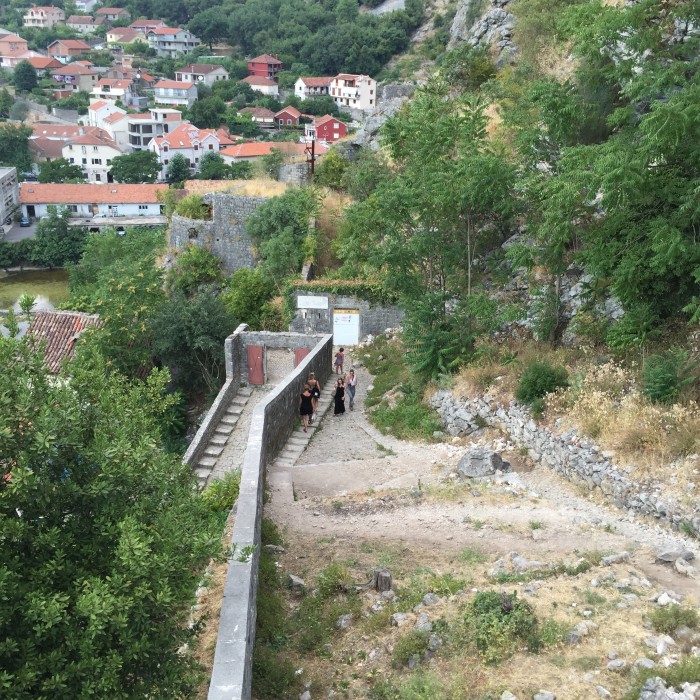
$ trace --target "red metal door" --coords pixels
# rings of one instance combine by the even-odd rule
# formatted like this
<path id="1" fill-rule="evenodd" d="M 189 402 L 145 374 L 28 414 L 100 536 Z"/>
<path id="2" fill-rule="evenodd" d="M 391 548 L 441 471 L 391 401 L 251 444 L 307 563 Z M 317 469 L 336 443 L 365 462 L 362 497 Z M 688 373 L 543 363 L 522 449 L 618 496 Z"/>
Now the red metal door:
<path id="1" fill-rule="evenodd" d="M 263 357 L 263 346 L 247 346 L 248 372 L 248 382 L 252 385 L 260 385 L 264 384 Z"/>
<path id="2" fill-rule="evenodd" d="M 310 349 L 304 348 L 295 348 L 295 367 L 297 367 L 302 361 L 310 352 Z"/>

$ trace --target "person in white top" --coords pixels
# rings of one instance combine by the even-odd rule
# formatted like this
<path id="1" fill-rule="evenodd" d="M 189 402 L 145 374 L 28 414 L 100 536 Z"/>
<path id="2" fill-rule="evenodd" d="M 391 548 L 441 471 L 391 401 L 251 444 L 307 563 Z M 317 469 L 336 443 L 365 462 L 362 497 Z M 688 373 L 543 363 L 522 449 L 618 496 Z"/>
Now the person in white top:
<path id="1" fill-rule="evenodd" d="M 346 390 L 349 397 L 349 405 L 350 411 L 354 411 L 354 402 L 357 384 L 357 377 L 355 373 L 354 369 L 350 369 L 348 375 L 346 379 Z"/>

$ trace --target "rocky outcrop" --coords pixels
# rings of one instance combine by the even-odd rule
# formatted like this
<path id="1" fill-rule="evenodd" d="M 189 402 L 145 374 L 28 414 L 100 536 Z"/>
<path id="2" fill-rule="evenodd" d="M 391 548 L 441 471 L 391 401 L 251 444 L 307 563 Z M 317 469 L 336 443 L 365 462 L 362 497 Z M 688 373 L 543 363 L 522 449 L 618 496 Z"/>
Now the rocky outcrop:
<path id="1" fill-rule="evenodd" d="M 378 150 L 379 146 L 379 133 L 381 128 L 387 120 L 394 116 L 408 100 L 415 90 L 415 86 L 411 84 L 382 86 L 378 94 L 377 109 L 366 116 L 361 126 L 352 138 L 351 143 L 355 146 L 362 146 Z"/>
<path id="2" fill-rule="evenodd" d="M 651 480 L 641 481 L 630 477 L 626 471 L 611 462 L 610 455 L 572 429 L 558 432 L 559 420 L 550 428 L 536 423 L 525 407 L 514 401 L 504 406 L 487 396 L 475 399 L 457 399 L 448 391 L 440 390 L 429 401 L 440 415 L 446 432 L 454 436 L 468 435 L 476 421 L 465 420 L 465 414 L 480 418 L 485 424 L 498 428 L 508 435 L 513 442 L 525 449 L 532 460 L 543 463 L 571 482 L 584 485 L 590 489 L 598 489 L 618 507 L 639 514 L 656 518 L 678 529 L 691 530 L 696 538 L 700 533 L 700 504 L 682 505 L 664 494 L 664 484 Z"/>
<path id="3" fill-rule="evenodd" d="M 512 40 L 512 34 L 515 23 L 515 17 L 504 8 L 509 4 L 511 0 L 488 0 L 488 9 L 484 14 L 474 19 L 483 0 L 462 0 L 455 15 L 451 29 L 448 50 L 454 48 L 463 42 L 472 46 L 497 47 L 499 54 L 498 64 L 502 65 L 509 62 L 517 53 L 517 49 Z"/>
<path id="4" fill-rule="evenodd" d="M 666 684 L 660 677 L 654 677 L 647 680 L 641 690 L 639 700 L 697 700 L 700 696 L 700 683 L 683 683 L 679 689 L 667 688 Z"/>

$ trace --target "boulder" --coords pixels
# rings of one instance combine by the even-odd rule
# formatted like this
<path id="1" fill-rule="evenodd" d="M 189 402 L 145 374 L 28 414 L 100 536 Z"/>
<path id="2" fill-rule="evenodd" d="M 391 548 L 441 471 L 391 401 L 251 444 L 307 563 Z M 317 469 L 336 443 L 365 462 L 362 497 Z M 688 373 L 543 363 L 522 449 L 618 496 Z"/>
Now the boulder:
<path id="1" fill-rule="evenodd" d="M 337 629 L 341 630 L 345 630 L 351 627 L 353 618 L 352 614 L 342 614 L 337 620 L 335 625 Z"/>
<path id="2" fill-rule="evenodd" d="M 669 563 L 675 563 L 679 558 L 688 561 L 692 561 L 695 557 L 693 552 L 680 547 L 671 547 L 660 550 L 656 555 L 656 560 L 660 562 Z"/>
<path id="3" fill-rule="evenodd" d="M 305 590 L 305 581 L 301 578 L 295 575 L 289 574 L 289 583 L 290 589 L 294 592 L 299 593 L 303 593 Z"/>
<path id="4" fill-rule="evenodd" d="M 503 461 L 498 453 L 482 448 L 472 448 L 463 455 L 457 466 L 457 470 L 462 477 L 471 478 L 478 478 L 488 476 L 495 474 L 497 470 L 503 470 Z"/>

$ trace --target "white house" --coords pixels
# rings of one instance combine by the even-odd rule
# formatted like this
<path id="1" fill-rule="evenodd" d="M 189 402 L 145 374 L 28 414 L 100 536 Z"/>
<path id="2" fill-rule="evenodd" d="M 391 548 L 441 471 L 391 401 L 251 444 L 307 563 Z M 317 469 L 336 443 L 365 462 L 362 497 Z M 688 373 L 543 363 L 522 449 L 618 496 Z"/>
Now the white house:
<path id="1" fill-rule="evenodd" d="M 332 79 L 329 93 L 339 107 L 367 111 L 373 111 L 376 107 L 376 81 L 366 75 L 340 74 Z"/>
<path id="2" fill-rule="evenodd" d="M 72 164 L 80 166 L 88 182 L 93 183 L 103 183 L 112 182 L 110 168 L 113 158 L 122 155 L 122 150 L 118 148 L 115 142 L 103 132 L 99 134 L 85 134 L 70 141 L 63 146 L 62 156 Z"/>
<path id="3" fill-rule="evenodd" d="M 121 101 L 124 105 L 131 105 L 134 97 L 133 80 L 123 80 L 107 78 L 103 78 L 96 83 L 91 92 L 91 97 L 100 100 L 116 102 L 117 100 Z"/>
<path id="4" fill-rule="evenodd" d="M 149 150 L 153 151 L 159 157 L 162 167 L 160 178 L 164 178 L 170 162 L 175 154 L 182 154 L 188 163 L 192 174 L 198 171 L 201 158 L 206 152 L 213 152 L 218 153 L 220 149 L 220 142 L 216 131 L 212 129 L 200 129 L 188 123 L 184 123 L 168 134 L 152 139 L 149 145 Z"/>
<path id="5" fill-rule="evenodd" d="M 197 46 L 201 45 L 200 39 L 187 30 L 179 28 L 161 27 L 147 31 L 147 37 L 149 46 L 155 50 L 158 56 L 170 57 L 174 58 L 179 54 L 190 54 Z"/>
<path id="6" fill-rule="evenodd" d="M 164 208 L 158 200 L 157 192 L 167 189 L 167 185 L 161 184 L 44 184 L 23 182 L 20 188 L 20 202 L 24 216 L 41 217 L 48 215 L 48 206 L 54 206 L 66 209 L 75 217 L 87 218 L 117 216 L 131 217 L 148 216 L 160 216 Z"/>
<path id="7" fill-rule="evenodd" d="M 333 78 L 329 77 L 301 77 L 296 80 L 294 93 L 299 99 L 303 100 L 316 97 L 325 96 L 329 95 L 330 84 Z"/>
<path id="8" fill-rule="evenodd" d="M 154 89 L 155 102 L 158 104 L 176 106 L 185 106 L 189 108 L 197 99 L 197 89 L 193 82 L 182 81 L 162 80 L 155 84 Z"/>
<path id="9" fill-rule="evenodd" d="M 183 124 L 182 113 L 176 109 L 162 108 L 151 108 L 148 113 L 128 115 L 126 120 L 129 150 L 146 150 L 153 138 L 171 133 Z"/>
<path id="10" fill-rule="evenodd" d="M 88 125 L 102 129 L 106 129 L 106 119 L 110 116 L 116 113 L 126 115 L 126 110 L 116 106 L 113 102 L 102 100 L 93 100 L 89 106 L 87 114 L 88 120 Z"/>
<path id="11" fill-rule="evenodd" d="M 23 17 L 23 26 L 29 28 L 50 28 L 57 24 L 63 24 L 65 21 L 65 13 L 61 8 L 49 6 L 32 6 Z"/>
<path id="12" fill-rule="evenodd" d="M 84 16 L 76 15 L 72 15 L 67 19 L 66 24 L 68 27 L 79 33 L 86 34 L 90 34 L 95 32 L 97 28 L 104 24 L 104 19 L 100 17 L 94 18 L 88 15 Z"/>
<path id="13" fill-rule="evenodd" d="M 212 64 L 190 64 L 176 71 L 175 76 L 175 81 L 190 82 L 197 84 L 203 84 L 211 88 L 217 81 L 229 79 L 229 74 L 223 66 Z"/>
<path id="14" fill-rule="evenodd" d="M 248 84 L 252 89 L 265 95 L 276 97 L 279 95 L 279 88 L 276 82 L 267 78 L 253 75 L 247 77 L 240 81 Z"/>
<path id="15" fill-rule="evenodd" d="M 93 7 L 97 4 L 97 0 L 75 0 L 76 9 L 81 12 L 87 13 L 92 11 Z"/>

